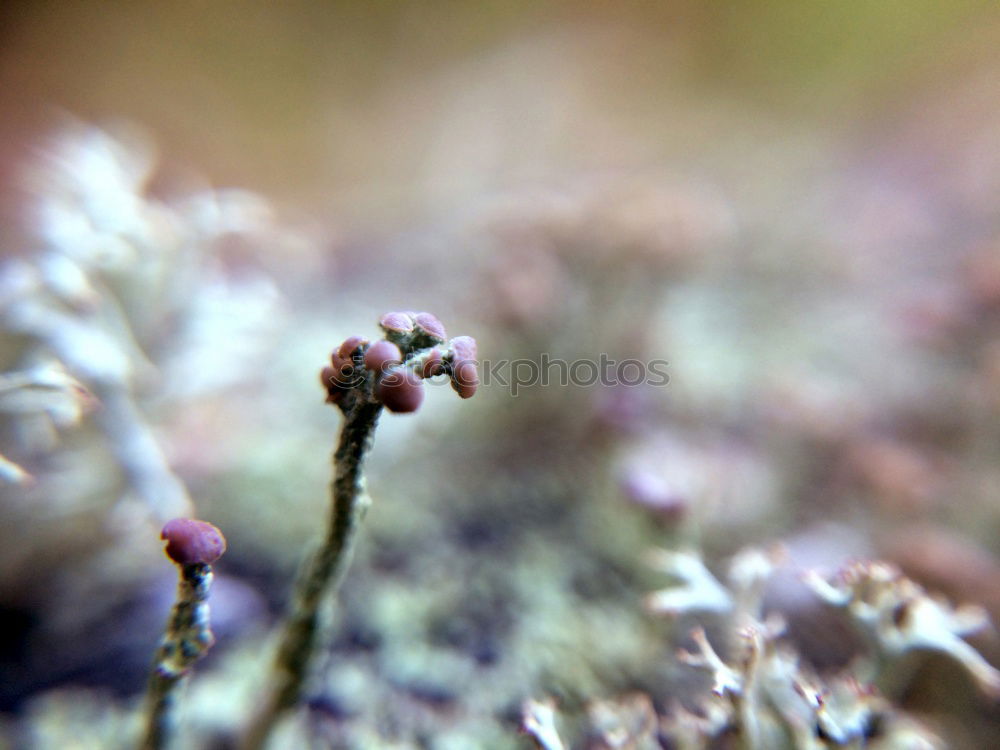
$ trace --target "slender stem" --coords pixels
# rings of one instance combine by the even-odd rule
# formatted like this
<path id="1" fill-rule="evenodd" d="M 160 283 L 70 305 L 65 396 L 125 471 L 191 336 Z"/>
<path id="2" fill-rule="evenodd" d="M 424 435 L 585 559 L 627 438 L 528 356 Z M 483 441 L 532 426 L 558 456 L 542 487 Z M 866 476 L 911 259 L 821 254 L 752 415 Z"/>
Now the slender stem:
<path id="1" fill-rule="evenodd" d="M 315 654 L 322 630 L 322 603 L 336 590 L 349 565 L 359 525 L 370 502 L 365 487 L 363 461 L 371 445 L 382 404 L 360 397 L 345 414 L 345 419 L 334 456 L 334 476 L 330 484 L 331 514 L 327 533 L 321 548 L 307 560 L 299 574 L 291 607 L 276 656 L 269 693 L 263 706 L 251 723 L 242 743 L 243 750 L 258 750 L 264 747 L 268 737 L 282 715 L 298 703 L 309 674 L 309 666 Z"/>
<path id="2" fill-rule="evenodd" d="M 145 733 L 140 746 L 143 750 L 160 750 L 167 746 L 173 729 L 173 711 L 180 685 L 194 664 L 214 644 L 214 637 L 210 629 L 207 602 L 213 576 L 211 565 L 197 563 L 181 567 L 176 601 L 168 621 L 163 639 L 155 657 L 147 692 L 147 712 Z"/>

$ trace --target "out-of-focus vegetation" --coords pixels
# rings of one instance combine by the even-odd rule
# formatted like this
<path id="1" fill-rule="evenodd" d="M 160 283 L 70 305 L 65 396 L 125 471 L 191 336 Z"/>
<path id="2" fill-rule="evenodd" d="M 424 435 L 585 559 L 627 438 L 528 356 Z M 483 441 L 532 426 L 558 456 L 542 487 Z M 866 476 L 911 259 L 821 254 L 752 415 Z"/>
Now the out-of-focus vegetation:
<path id="1" fill-rule="evenodd" d="M 738 657 L 732 635 L 741 550 L 776 546 L 756 616 L 778 612 L 788 623 L 782 638 L 838 705 L 853 706 L 843 669 L 873 648 L 841 613 L 799 580 L 807 568 L 829 577 L 856 558 L 889 560 L 918 588 L 1000 618 L 1000 19 L 993 2 L 620 3 L 37 3 L 0 10 L 0 611 L 8 636 L 0 651 L 0 747 L 127 747 L 140 728 L 135 710 L 175 583 L 157 536 L 166 518 L 193 514 L 219 525 L 230 542 L 211 596 L 217 644 L 185 694 L 181 747 L 226 746 L 251 710 L 267 668 L 268 631 L 280 615 L 296 567 L 325 519 L 329 456 L 339 423 L 315 378 L 332 347 L 391 309 L 426 309 L 477 338 L 483 360 L 669 360 L 670 383 L 656 387 L 527 385 L 515 395 L 495 379 L 464 405 L 434 387 L 418 416 L 384 416 L 368 468 L 373 504 L 335 616 L 335 637 L 305 709 L 284 728 L 278 747 L 529 748 L 533 740 L 518 732 L 523 702 L 575 748 L 684 746 L 681 717 L 704 708 L 712 676 L 676 657 L 677 648 Z M 997 699 L 979 686 L 957 660 L 918 647 L 888 667 L 866 707 L 922 741 L 979 749 L 1000 733 Z M 681 550 L 708 565 L 700 580 L 735 606 L 654 607 L 650 594 L 677 583 L 649 561 L 652 548 Z M 968 638 L 989 663 L 1000 664 L 1000 640 L 986 627 Z"/>

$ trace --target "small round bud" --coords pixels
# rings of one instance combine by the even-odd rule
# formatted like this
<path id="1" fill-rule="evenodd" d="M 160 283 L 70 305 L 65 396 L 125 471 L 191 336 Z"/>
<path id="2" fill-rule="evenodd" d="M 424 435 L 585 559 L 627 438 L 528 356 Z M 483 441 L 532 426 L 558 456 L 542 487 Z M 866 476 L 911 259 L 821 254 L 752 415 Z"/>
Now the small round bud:
<path id="1" fill-rule="evenodd" d="M 363 337 L 354 335 L 347 338 L 339 347 L 337 353 L 340 358 L 346 360 L 350 360 L 352 353 L 360 347 L 368 344 L 368 340 Z"/>
<path id="2" fill-rule="evenodd" d="M 391 411 L 397 413 L 408 413 L 416 411 L 422 403 L 424 397 L 423 384 L 419 377 L 410 370 L 403 368 L 395 368 L 389 370 L 382 375 L 375 387 L 375 396 Z"/>
<path id="3" fill-rule="evenodd" d="M 651 470 L 638 467 L 630 467 L 619 477 L 619 484 L 624 495 L 629 501 L 653 511 L 665 521 L 677 521 L 688 512 L 689 501 L 681 489 L 670 483 L 668 479 Z"/>
<path id="4" fill-rule="evenodd" d="M 338 351 L 333 351 L 330 356 L 330 362 L 332 367 L 338 372 L 342 372 L 347 367 L 349 367 L 353 364 L 350 355 L 346 356 L 342 356 Z"/>
<path id="5" fill-rule="evenodd" d="M 379 324 L 384 330 L 396 333 L 409 333 L 413 331 L 414 323 L 412 316 L 406 312 L 391 312 L 383 315 L 379 320 Z"/>
<path id="6" fill-rule="evenodd" d="M 347 390 L 358 384 L 358 378 L 354 370 L 352 359 L 340 357 L 338 353 L 334 352 L 331 356 L 331 368 L 324 368 L 324 375 L 329 378 L 325 383 L 329 389 L 331 387 L 340 390 Z"/>
<path id="7" fill-rule="evenodd" d="M 449 342 L 454 355 L 454 361 L 457 362 L 464 360 L 475 360 L 477 357 L 477 345 L 475 339 L 469 336 L 460 336 L 453 339 Z"/>
<path id="8" fill-rule="evenodd" d="M 472 397 L 475 393 L 479 384 L 478 370 L 476 365 L 477 345 L 474 338 L 467 336 L 459 336 L 449 341 L 452 352 L 451 383 L 454 390 L 464 399 Z"/>
<path id="9" fill-rule="evenodd" d="M 329 366 L 325 366 L 320 373 L 320 380 L 327 393 L 326 403 L 337 403 L 343 395 L 344 389 L 338 384 L 341 376 L 338 370 Z"/>
<path id="10" fill-rule="evenodd" d="M 452 387 L 458 394 L 461 398 L 466 399 L 470 398 L 476 393 L 479 383 L 478 370 L 475 362 L 469 358 L 453 364 L 451 382 Z"/>
<path id="11" fill-rule="evenodd" d="M 402 361 L 402 355 L 399 347 L 395 344 L 387 340 L 379 340 L 372 344 L 365 353 L 364 358 L 364 363 L 366 368 L 377 372 L 381 372 L 391 365 L 398 364 Z"/>
<path id="12" fill-rule="evenodd" d="M 226 541 L 220 530 L 210 523 L 198 520 L 179 518 L 168 522 L 162 529 L 161 538 L 167 541 L 165 552 L 178 565 L 212 564 L 226 551 Z"/>
<path id="13" fill-rule="evenodd" d="M 427 354 L 420 373 L 422 378 L 428 378 L 447 373 L 441 352 L 436 347 Z"/>
<path id="14" fill-rule="evenodd" d="M 414 319 L 416 328 L 425 334 L 443 344 L 447 337 L 444 326 L 436 316 L 430 313 L 424 312 L 417 314 Z"/>

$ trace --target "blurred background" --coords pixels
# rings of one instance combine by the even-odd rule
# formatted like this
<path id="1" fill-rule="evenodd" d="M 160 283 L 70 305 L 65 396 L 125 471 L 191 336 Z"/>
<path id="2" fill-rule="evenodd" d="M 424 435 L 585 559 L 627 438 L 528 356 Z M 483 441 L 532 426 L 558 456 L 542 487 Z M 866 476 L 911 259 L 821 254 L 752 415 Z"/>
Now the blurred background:
<path id="1" fill-rule="evenodd" d="M 325 519 L 329 457 L 340 421 L 315 379 L 331 349 L 351 333 L 375 337 L 377 316 L 392 309 L 432 310 L 454 335 L 475 335 L 482 359 L 667 359 L 667 386 L 485 387 L 468 403 L 435 386 L 418 415 L 383 417 L 368 470 L 374 502 L 336 614 L 335 637 L 307 709 L 281 739 L 289 747 L 530 748 L 516 730 L 524 698 L 556 696 L 572 747 L 617 747 L 592 726 L 595 702 L 641 693 L 660 717 L 686 689 L 672 654 L 691 626 L 645 611 L 643 597 L 666 584 L 643 555 L 651 547 L 695 549 L 716 572 L 743 547 L 784 544 L 789 572 L 811 566 L 830 572 L 852 557 L 887 558 L 935 593 L 1000 613 L 1000 11 L 992 1 L 767 2 L 218 3 L 15 3 L 0 9 L 0 611 L 0 747 L 127 747 L 148 666 L 172 599 L 176 573 L 162 555 L 159 527 L 179 514 L 217 523 L 230 541 L 212 595 L 217 644 L 185 695 L 186 747 L 227 747 L 267 672 L 261 653 L 302 554 Z M 952 747 L 984 748 L 1000 731 L 998 709 L 954 666 L 930 661 L 915 668 L 891 699 Z M 776 579 L 768 602 L 789 620 L 789 640 L 817 670 L 841 669 L 858 650 L 835 613 L 822 609 L 790 575 Z M 972 643 L 997 665 L 1000 639 L 984 631 Z"/>

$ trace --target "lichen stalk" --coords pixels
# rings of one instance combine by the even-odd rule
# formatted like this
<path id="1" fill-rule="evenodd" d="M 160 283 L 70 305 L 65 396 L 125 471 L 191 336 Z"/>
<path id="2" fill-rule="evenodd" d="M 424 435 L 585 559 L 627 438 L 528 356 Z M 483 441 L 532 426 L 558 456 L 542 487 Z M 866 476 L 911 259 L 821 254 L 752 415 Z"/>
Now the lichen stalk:
<path id="1" fill-rule="evenodd" d="M 168 620 L 164 635 L 155 657 L 147 692 L 145 729 L 140 748 L 144 750 L 159 750 L 168 746 L 174 723 L 174 708 L 181 685 L 194 663 L 205 654 L 215 641 L 210 626 L 207 600 L 213 576 L 211 565 L 200 563 L 180 566 L 180 576 L 176 601 Z"/>
<path id="2" fill-rule="evenodd" d="M 299 702 L 310 674 L 310 667 L 329 622 L 327 602 L 336 591 L 350 562 L 358 530 L 370 502 L 365 485 L 364 460 L 373 442 L 375 428 L 383 408 L 400 415 L 417 411 L 424 399 L 423 380 L 439 376 L 449 377 L 453 388 L 463 400 L 475 394 L 479 383 L 475 340 L 465 335 L 448 341 L 443 324 L 432 314 L 424 312 L 394 312 L 383 315 L 378 322 L 386 337 L 371 344 L 364 336 L 349 336 L 330 355 L 329 364 L 320 370 L 320 381 L 326 393 L 326 402 L 339 408 L 344 417 L 334 458 L 334 471 L 330 487 L 331 511 L 327 532 L 319 549 L 304 563 L 297 580 L 264 699 L 243 737 L 243 750 L 261 750 L 281 717 Z"/>
<path id="3" fill-rule="evenodd" d="M 275 660 L 269 696 L 247 733 L 243 746 L 246 750 L 262 748 L 271 732 L 284 713 L 297 704 L 309 674 L 309 668 L 323 628 L 323 604 L 337 589 L 350 562 L 359 526 L 370 503 L 366 489 L 363 468 L 364 459 L 373 442 L 374 431 L 383 406 L 362 396 L 342 406 L 345 418 L 334 455 L 334 475 L 330 484 L 331 512 L 328 528 L 323 544 L 304 564 L 296 584 L 291 611 L 287 619 Z"/>

